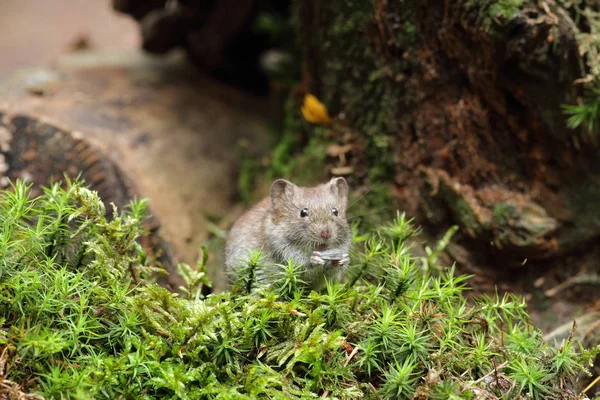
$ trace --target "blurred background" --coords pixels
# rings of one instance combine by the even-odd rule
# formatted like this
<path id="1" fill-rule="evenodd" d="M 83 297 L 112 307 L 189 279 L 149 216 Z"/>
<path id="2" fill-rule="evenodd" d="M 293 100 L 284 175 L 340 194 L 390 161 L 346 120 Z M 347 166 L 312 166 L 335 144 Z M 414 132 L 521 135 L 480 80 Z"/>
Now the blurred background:
<path id="1" fill-rule="evenodd" d="M 0 3 L 0 25 L 2 32 L 0 36 L 0 75 L 5 75 L 19 68 L 39 66 L 49 64 L 65 53 L 84 47 L 93 48 L 102 51 L 132 51 L 138 49 L 141 42 L 137 25 L 131 18 L 113 11 L 111 0 L 5 0 Z"/>

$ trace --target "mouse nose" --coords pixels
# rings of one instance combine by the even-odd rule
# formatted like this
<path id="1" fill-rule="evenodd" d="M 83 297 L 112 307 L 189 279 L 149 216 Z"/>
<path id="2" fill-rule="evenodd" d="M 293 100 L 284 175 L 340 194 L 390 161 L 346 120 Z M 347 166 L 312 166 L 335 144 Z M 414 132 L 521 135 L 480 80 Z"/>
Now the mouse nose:
<path id="1" fill-rule="evenodd" d="M 328 239 L 330 237 L 330 233 L 329 229 L 325 229 L 321 231 L 320 236 L 323 239 Z"/>

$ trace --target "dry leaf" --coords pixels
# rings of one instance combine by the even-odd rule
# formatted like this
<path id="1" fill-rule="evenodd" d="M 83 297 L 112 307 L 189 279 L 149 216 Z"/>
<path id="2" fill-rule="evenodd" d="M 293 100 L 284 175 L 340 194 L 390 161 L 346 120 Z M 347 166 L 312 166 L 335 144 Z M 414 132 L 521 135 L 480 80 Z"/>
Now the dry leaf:
<path id="1" fill-rule="evenodd" d="M 293 309 L 287 311 L 292 315 L 304 317 L 306 316 L 306 314 Z"/>
<path id="2" fill-rule="evenodd" d="M 263 346 L 260 350 L 257 356 L 257 359 L 259 359 L 267 352 L 268 348 L 267 346 Z"/>
<path id="3" fill-rule="evenodd" d="M 324 104 L 319 101 L 314 95 L 310 94 L 306 94 L 304 99 L 304 103 L 301 109 L 302 114 L 305 119 L 309 122 L 316 124 L 328 125 L 331 123 L 331 119 L 326 108 Z"/>

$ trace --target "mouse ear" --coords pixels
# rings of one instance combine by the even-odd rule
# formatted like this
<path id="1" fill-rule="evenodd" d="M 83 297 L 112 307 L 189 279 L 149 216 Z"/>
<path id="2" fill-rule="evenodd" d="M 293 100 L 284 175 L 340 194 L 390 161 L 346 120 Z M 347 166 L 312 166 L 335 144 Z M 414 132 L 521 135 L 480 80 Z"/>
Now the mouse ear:
<path id="1" fill-rule="evenodd" d="M 270 189 L 270 196 L 272 203 L 275 208 L 278 208 L 281 203 L 286 199 L 284 198 L 291 196 L 293 192 L 295 185 L 288 181 L 283 179 L 279 179 L 274 181 Z"/>
<path id="2" fill-rule="evenodd" d="M 337 196 L 340 206 L 345 209 L 347 205 L 348 199 L 349 187 L 346 180 L 342 177 L 332 178 L 329 184 L 333 193 Z"/>

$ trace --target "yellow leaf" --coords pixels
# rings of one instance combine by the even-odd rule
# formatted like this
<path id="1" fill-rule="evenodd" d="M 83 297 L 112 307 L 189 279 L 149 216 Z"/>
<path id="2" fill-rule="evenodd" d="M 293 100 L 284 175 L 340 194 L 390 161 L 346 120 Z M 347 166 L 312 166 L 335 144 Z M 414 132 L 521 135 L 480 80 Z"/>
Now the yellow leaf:
<path id="1" fill-rule="evenodd" d="M 316 124 L 322 124 L 327 125 L 331 123 L 331 119 L 324 104 L 319 101 L 314 95 L 310 94 L 306 94 L 304 99 L 304 103 L 301 109 L 302 114 L 305 119 L 309 122 Z"/>

